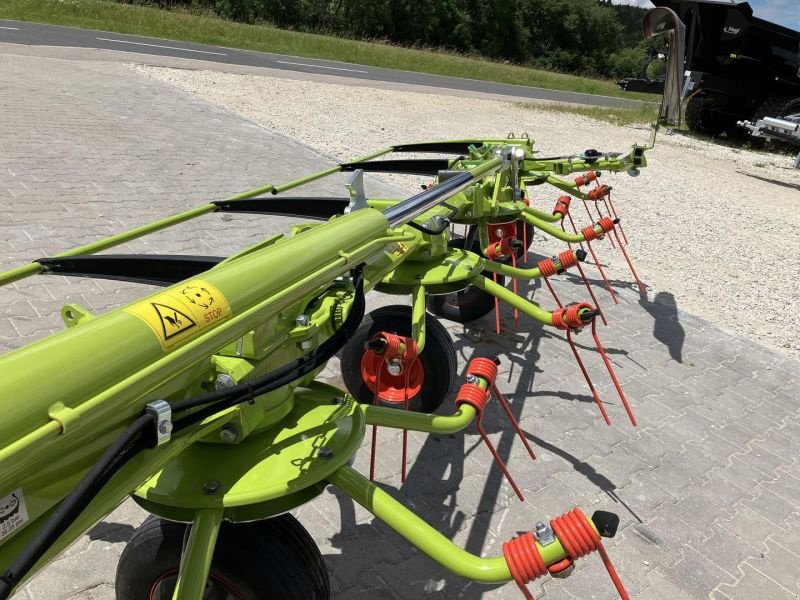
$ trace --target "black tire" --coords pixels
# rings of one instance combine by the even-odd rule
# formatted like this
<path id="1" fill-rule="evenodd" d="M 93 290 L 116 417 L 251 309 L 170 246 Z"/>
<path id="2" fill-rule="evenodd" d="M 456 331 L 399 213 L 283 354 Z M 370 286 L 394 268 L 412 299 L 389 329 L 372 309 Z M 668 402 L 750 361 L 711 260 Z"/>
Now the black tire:
<path id="1" fill-rule="evenodd" d="M 310 535 L 293 516 L 286 514 L 266 520 L 237 524 L 225 522 L 220 529 L 204 600 L 328 600 L 331 596 L 329 578 L 322 556 Z M 120 557 L 117 569 L 115 587 L 117 600 L 171 600 L 176 581 L 184 540 L 187 536 L 188 525 L 150 516 L 136 531 Z"/>
<path id="2" fill-rule="evenodd" d="M 457 371 L 457 357 L 450 337 L 447 331 L 434 316 L 426 314 L 426 334 L 425 347 L 418 357 L 424 376 L 419 392 L 409 399 L 409 409 L 419 412 L 434 412 L 448 396 L 455 382 Z M 392 305 L 379 308 L 368 314 L 355 334 L 341 352 L 341 371 L 345 385 L 352 395 L 361 403 L 370 404 L 374 401 L 374 394 L 363 380 L 361 366 L 365 343 L 372 339 L 379 332 L 385 332 L 407 337 L 411 337 L 411 307 Z M 394 402 L 380 402 L 385 406 L 403 407 Z"/>
<path id="3" fill-rule="evenodd" d="M 449 294 L 433 295 L 429 296 L 427 306 L 430 312 L 445 319 L 460 323 L 466 323 L 477 320 L 490 313 L 495 307 L 495 298 L 474 285 L 469 285 L 465 288 Z M 458 238 L 450 241 L 448 245 L 452 248 L 464 249 L 466 242 L 466 238 Z M 471 252 L 480 254 L 479 242 L 475 239 L 471 245 Z M 497 274 L 497 283 L 504 285 L 505 281 L 504 276 Z M 529 242 L 533 236 L 529 236 Z"/>
<path id="4" fill-rule="evenodd" d="M 710 107 L 708 101 L 700 95 L 691 97 L 686 106 L 685 111 L 685 118 L 687 126 L 691 131 L 704 134 L 715 137 L 726 131 L 729 127 L 731 119 L 726 119 L 721 116 L 716 114 Z"/>
<path id="5" fill-rule="evenodd" d="M 779 118 L 794 114 L 800 113 L 800 97 L 782 96 L 775 96 L 767 99 L 759 105 L 755 118 L 760 119 L 764 117 L 775 117 Z"/>

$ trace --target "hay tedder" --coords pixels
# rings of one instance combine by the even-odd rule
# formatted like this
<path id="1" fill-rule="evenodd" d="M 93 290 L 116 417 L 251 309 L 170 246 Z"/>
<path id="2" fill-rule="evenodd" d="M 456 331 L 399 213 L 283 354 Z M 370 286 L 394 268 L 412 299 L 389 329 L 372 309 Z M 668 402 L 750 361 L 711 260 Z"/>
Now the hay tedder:
<path id="1" fill-rule="evenodd" d="M 535 457 L 496 384 L 497 362 L 487 357 L 470 360 L 452 410 L 441 406 L 456 382 L 456 358 L 449 336 L 433 314 L 464 323 L 500 311 L 499 301 L 544 325 L 563 331 L 605 421 L 610 421 L 571 338 L 578 330 L 589 329 L 631 423 L 636 421 L 597 334 L 597 319 L 608 322 L 584 273 L 583 261 L 591 255 L 613 301 L 617 300 L 596 255 L 596 242 L 606 237 L 626 259 L 640 289 L 644 291 L 626 250 L 628 240 L 608 186 L 600 184 L 602 171 L 637 173 L 646 166 L 645 146 L 618 155 L 590 150 L 574 156 L 539 158 L 528 136 L 397 145 L 282 185 L 268 185 L 0 274 L 0 286 L 37 274 L 106 278 L 158 285 L 162 290 L 99 316 L 71 303 L 61 310 L 66 330 L 0 357 L 0 600 L 11 593 L 129 495 L 152 515 L 135 533 L 121 556 L 115 585 L 118 599 L 324 599 L 330 596 L 328 577 L 317 546 L 289 511 L 317 497 L 328 484 L 337 487 L 434 560 L 461 577 L 490 584 L 514 580 L 528 599 L 527 583 L 548 573 L 566 575 L 577 559 L 597 550 L 622 598 L 628 597 L 600 541 L 615 534 L 618 518 L 600 511 L 589 518 L 576 508 L 504 543 L 500 557 L 484 558 L 465 552 L 373 483 L 376 427 L 402 429 L 402 474 L 405 478 L 406 431 L 455 434 L 473 422 L 520 499 L 522 494 L 482 428 L 482 412 L 493 397 L 502 406 L 531 456 Z M 128 241 L 213 212 L 283 215 L 309 220 L 230 257 L 98 254 Z M 583 277 L 592 303 L 561 303 L 551 312 L 514 293 L 516 279 L 548 279 L 574 267 Z M 362 185 L 365 172 L 422 174 L 433 182 L 415 195 L 402 200 L 367 198 Z M 338 172 L 351 172 L 346 198 L 286 197 L 284 193 Z M 550 235 L 566 244 L 559 255 L 527 265 L 533 235 Z M 410 306 L 385 306 L 365 316 L 365 293 L 371 290 L 411 297 Z M 370 477 L 361 476 L 350 464 L 369 429 L 373 438 Z M 314 380 L 338 352 L 347 392 Z M 680 35 L 669 11 L 657 8 L 647 15 L 654 34 Z M 576 202 L 584 203 L 590 219 L 577 228 Z M 553 208 L 540 205 L 548 189 L 558 198 Z M 661 118 L 674 118 L 674 106 L 665 101 Z"/>

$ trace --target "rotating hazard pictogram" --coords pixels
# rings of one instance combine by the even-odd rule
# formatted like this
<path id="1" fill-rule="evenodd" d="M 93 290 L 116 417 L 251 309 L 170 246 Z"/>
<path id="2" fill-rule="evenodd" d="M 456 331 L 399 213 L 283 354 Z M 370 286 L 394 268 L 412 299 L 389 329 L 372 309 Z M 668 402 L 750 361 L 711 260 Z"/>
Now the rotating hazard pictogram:
<path id="1" fill-rule="evenodd" d="M 172 307 L 162 304 L 153 302 L 151 305 L 156 312 L 162 328 L 163 338 L 166 341 L 173 337 L 189 330 L 197 326 L 196 322 L 192 318 L 181 311 Z"/>

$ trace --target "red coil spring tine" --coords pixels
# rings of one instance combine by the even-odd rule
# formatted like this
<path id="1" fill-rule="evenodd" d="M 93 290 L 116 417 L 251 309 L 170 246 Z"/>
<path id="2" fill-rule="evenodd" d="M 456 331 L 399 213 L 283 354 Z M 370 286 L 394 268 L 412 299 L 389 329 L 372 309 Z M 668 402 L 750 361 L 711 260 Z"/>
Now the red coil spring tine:
<path id="1" fill-rule="evenodd" d="M 510 407 L 504 397 L 499 391 L 496 385 L 492 385 L 492 392 L 498 400 L 503 408 L 509 420 L 532 459 L 536 460 L 536 456 L 527 439 L 521 429 L 518 422 L 511 411 Z"/>
<path id="2" fill-rule="evenodd" d="M 593 397 L 607 425 L 611 425 L 611 422 L 599 396 L 593 385 L 590 377 L 582 361 L 572 338 L 571 330 L 567 329 L 566 332 L 566 337 L 577 363 L 585 379 Z"/>
<path id="3" fill-rule="evenodd" d="M 578 232 L 578 231 L 575 224 L 573 219 L 571 213 L 568 213 L 568 215 L 573 231 L 577 236 Z M 579 241 L 579 246 L 582 250 L 583 248 L 583 243 Z M 562 229 L 564 229 L 563 224 L 563 220 L 562 223 Z"/>
<path id="4" fill-rule="evenodd" d="M 548 277 L 544 276 L 542 278 L 546 284 L 551 294 L 559 307 L 562 308 L 563 306 L 559 298 L 551 284 Z"/>
<path id="5" fill-rule="evenodd" d="M 377 425 L 372 425 L 371 440 L 370 467 L 369 481 L 374 481 L 376 457 L 377 439 Z M 389 356 L 388 352 L 384 352 L 384 358 L 379 367 L 376 376 L 375 392 L 373 399 L 373 405 L 379 405 L 379 394 L 381 373 Z M 371 352 L 373 350 L 367 350 Z"/>
<path id="6" fill-rule="evenodd" d="M 509 482 L 519 499 L 524 503 L 524 498 L 521 492 L 495 448 L 482 426 L 482 419 L 483 413 L 489 393 L 478 386 L 473 384 L 463 384 L 456 397 L 456 404 L 467 403 L 474 407 L 477 413 L 476 423 L 476 427 L 483 441 L 491 453 L 495 461 Z"/>
<path id="7" fill-rule="evenodd" d="M 578 507 L 554 519 L 549 522 L 554 533 L 573 561 L 588 554 L 593 551 L 597 550 L 622 600 L 630 600 L 628 595 L 600 539 L 587 518 Z"/>
<path id="8" fill-rule="evenodd" d="M 580 273 L 586 288 L 592 299 L 593 303 L 601 317 L 605 326 L 609 325 L 590 284 L 579 261 L 577 267 Z"/>
<path id="9" fill-rule="evenodd" d="M 514 309 L 514 313 L 515 329 L 519 329 L 519 313 L 516 307 Z M 518 295 L 518 283 L 516 278 L 512 278 L 513 288 L 514 295 Z M 511 254 L 512 267 L 515 268 L 517 267 L 516 259 L 516 255 L 513 250 Z"/>
<path id="10" fill-rule="evenodd" d="M 608 201 L 613 214 L 615 220 L 619 219 L 618 215 L 612 200 L 611 194 L 609 191 L 608 197 Z M 625 232 L 621 222 L 618 225 L 623 237 L 625 244 L 628 244 L 628 240 Z"/>
<path id="11" fill-rule="evenodd" d="M 608 280 L 600 262 L 590 242 L 588 240 L 586 242 L 594 261 L 605 283 L 607 289 L 615 303 L 616 304 L 620 303 L 610 284 L 609 280 Z"/>
<path id="12" fill-rule="evenodd" d="M 496 333 L 499 335 L 501 331 L 500 326 L 500 305 L 499 298 L 495 297 L 495 315 Z M 493 279 L 496 284 L 497 282 L 497 274 L 493 272 Z"/>
<path id="13" fill-rule="evenodd" d="M 627 252 L 621 242 L 615 228 L 613 231 L 614 236 L 616 237 L 621 249 L 623 254 L 634 277 L 638 287 L 641 294 L 646 295 L 646 289 L 643 283 L 640 279 L 637 273 L 634 268 L 631 260 Z"/>
<path id="14" fill-rule="evenodd" d="M 483 440 L 492 454 L 495 461 L 498 465 L 511 486 L 521 502 L 525 501 L 524 497 L 515 482 L 502 459 L 497 452 L 494 446 L 491 442 L 483 428 L 482 423 L 481 415 L 479 414 L 476 424 L 477 429 Z"/>
<path id="15" fill-rule="evenodd" d="M 523 253 L 523 261 L 525 265 L 528 261 L 528 251 L 527 230 L 527 226 L 523 221 L 523 244 L 524 248 Z"/>
<path id="16" fill-rule="evenodd" d="M 504 543 L 502 547 L 503 553 L 512 576 L 526 600 L 534 600 L 534 595 L 525 587 L 528 583 L 547 574 L 548 570 L 537 548 L 535 539 L 530 531 L 523 534 Z"/>
<path id="17" fill-rule="evenodd" d="M 588 207 L 588 204 L 586 200 L 582 200 L 584 206 L 586 210 L 587 214 L 589 218 L 589 222 L 595 221 Z"/>
<path id="18" fill-rule="evenodd" d="M 408 433 L 407 429 L 403 429 L 402 437 L 401 476 L 401 483 L 404 483 L 406 479 L 407 451 L 408 437 Z M 408 392 L 410 380 L 410 374 L 411 370 L 409 364 L 406 368 L 404 396 L 404 410 L 409 411 L 409 403 Z"/>
<path id="19" fill-rule="evenodd" d="M 637 427 L 637 422 L 629 405 L 623 390 L 617 378 L 612 365 L 597 334 L 595 320 L 592 323 L 592 335 L 599 352 L 601 355 L 607 369 L 618 394 L 633 426 Z"/>

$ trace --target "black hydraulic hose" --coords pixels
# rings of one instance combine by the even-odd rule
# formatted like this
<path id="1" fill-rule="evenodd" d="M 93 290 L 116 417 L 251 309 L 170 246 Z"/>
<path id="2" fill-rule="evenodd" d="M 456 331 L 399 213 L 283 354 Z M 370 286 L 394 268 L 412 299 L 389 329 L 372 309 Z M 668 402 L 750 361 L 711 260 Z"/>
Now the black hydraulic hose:
<path id="1" fill-rule="evenodd" d="M 206 407 L 174 421 L 173 434 L 216 413 L 284 386 L 312 371 L 329 360 L 343 347 L 356 331 L 362 320 L 365 313 L 366 303 L 363 288 L 363 274 L 360 267 L 353 271 L 355 294 L 353 306 L 341 327 L 314 351 L 292 362 L 253 380 L 230 388 L 186 399 L 172 405 L 173 414 L 182 411 L 201 406 Z"/>
<path id="2" fill-rule="evenodd" d="M 73 490 L 67 495 L 5 572 L 0 577 L 0 600 L 6 600 L 13 590 L 96 496 L 105 484 L 132 458 L 142 450 L 155 445 L 155 438 L 143 434 L 149 431 L 155 433 L 155 417 L 150 414 L 143 414 L 126 429 L 103 454 Z"/>
<path id="3" fill-rule="evenodd" d="M 157 424 L 154 416 L 148 413 L 142 415 L 125 430 L 104 453 L 78 484 L 57 507 L 23 550 L 14 560 L 4 574 L 0 575 L 0 600 L 6 600 L 19 583 L 97 495 L 105 484 L 126 464 L 142 450 L 157 446 L 155 435 Z M 356 331 L 364 316 L 366 305 L 363 287 L 363 266 L 351 270 L 355 289 L 355 297 L 353 307 L 341 327 L 313 352 L 251 382 L 182 401 L 171 406 L 174 412 L 200 406 L 206 407 L 175 421 L 173 431 L 177 431 L 225 409 L 288 384 L 313 370 L 331 358 L 343 347 Z"/>

